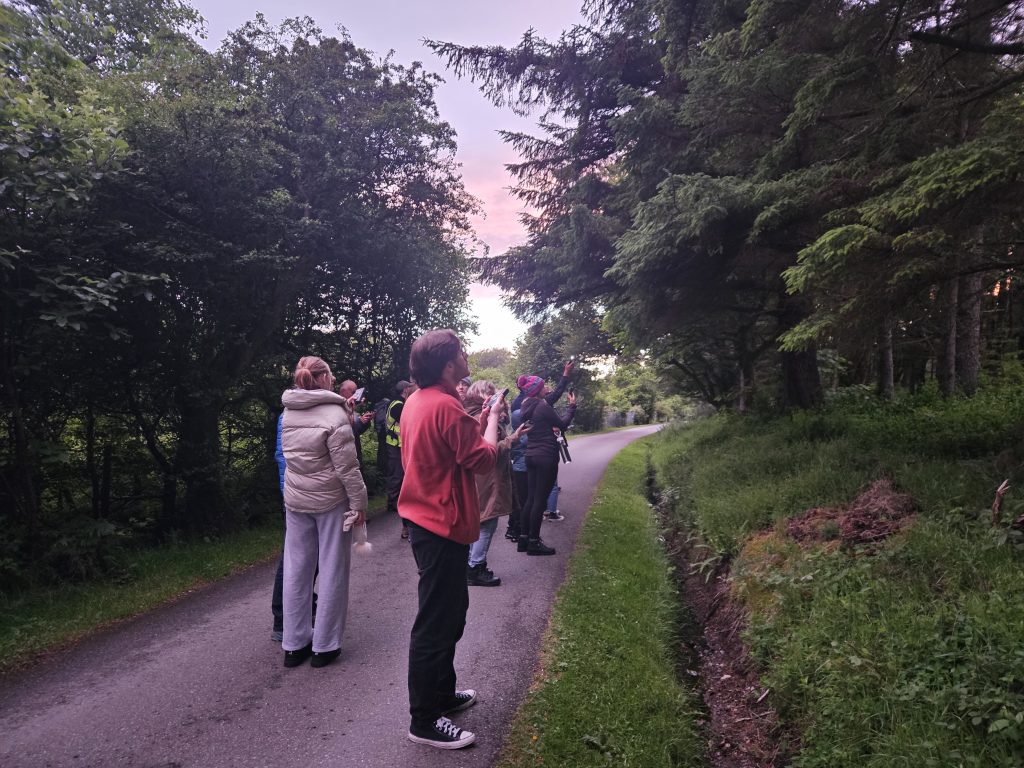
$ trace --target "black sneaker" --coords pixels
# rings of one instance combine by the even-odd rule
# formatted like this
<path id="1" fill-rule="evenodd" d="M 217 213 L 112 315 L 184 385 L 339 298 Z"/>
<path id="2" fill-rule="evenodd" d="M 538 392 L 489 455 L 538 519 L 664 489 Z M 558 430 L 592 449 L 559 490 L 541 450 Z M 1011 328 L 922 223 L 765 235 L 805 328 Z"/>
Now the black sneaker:
<path id="1" fill-rule="evenodd" d="M 339 657 L 340 653 L 340 649 L 333 649 L 335 650 L 320 652 L 313 652 L 310 664 L 311 667 L 316 668 L 320 668 L 325 667 Z"/>
<path id="2" fill-rule="evenodd" d="M 289 668 L 298 666 L 312 655 L 312 642 L 303 648 L 292 651 L 285 651 L 284 656 L 284 666 Z"/>
<path id="3" fill-rule="evenodd" d="M 519 537 L 519 531 L 510 527 L 506 529 L 506 530 L 504 535 L 506 539 L 512 542 L 517 542 Z"/>
<path id="4" fill-rule="evenodd" d="M 460 691 L 456 691 L 450 700 L 447 706 L 442 708 L 442 714 L 445 715 L 464 710 L 474 705 L 477 701 L 476 691 L 471 689 Z"/>
<path id="5" fill-rule="evenodd" d="M 426 727 L 410 726 L 408 733 L 409 740 L 418 744 L 422 744 L 442 749 L 460 749 L 475 742 L 475 734 L 455 726 L 447 717 L 440 717 L 430 726 Z"/>
<path id="6" fill-rule="evenodd" d="M 485 563 L 481 563 L 476 566 L 467 567 L 467 586 L 481 586 L 485 587 L 500 586 L 501 578 L 497 577 L 487 568 Z"/>
<path id="7" fill-rule="evenodd" d="M 525 535 L 521 535 L 518 537 L 517 548 L 517 552 L 526 552 L 528 547 L 528 537 Z"/>
<path id="8" fill-rule="evenodd" d="M 526 551 L 527 555 L 542 556 L 552 555 L 556 554 L 556 550 L 552 547 L 547 546 L 542 540 L 539 539 L 535 540 L 529 540 Z"/>
<path id="9" fill-rule="evenodd" d="M 560 511 L 557 510 L 553 512 L 549 512 L 545 513 L 544 520 L 555 522 L 564 520 L 564 515 L 561 514 Z"/>

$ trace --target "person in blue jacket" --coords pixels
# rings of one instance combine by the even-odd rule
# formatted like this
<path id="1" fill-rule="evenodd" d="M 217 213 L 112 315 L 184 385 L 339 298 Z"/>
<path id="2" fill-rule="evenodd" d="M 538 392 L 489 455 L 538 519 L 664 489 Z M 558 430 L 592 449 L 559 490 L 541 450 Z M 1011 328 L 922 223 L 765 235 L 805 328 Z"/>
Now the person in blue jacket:
<path id="1" fill-rule="evenodd" d="M 273 619 L 271 638 L 273 642 L 283 642 L 283 583 L 284 555 L 283 550 L 276 571 L 271 604 Z M 281 439 L 282 435 L 283 413 L 278 417 L 275 453 L 275 459 L 279 472 L 279 479 L 280 489 L 283 499 L 286 467 L 286 461 L 283 453 Z M 313 592 L 312 609 L 314 624 L 316 614 L 317 594 Z"/>

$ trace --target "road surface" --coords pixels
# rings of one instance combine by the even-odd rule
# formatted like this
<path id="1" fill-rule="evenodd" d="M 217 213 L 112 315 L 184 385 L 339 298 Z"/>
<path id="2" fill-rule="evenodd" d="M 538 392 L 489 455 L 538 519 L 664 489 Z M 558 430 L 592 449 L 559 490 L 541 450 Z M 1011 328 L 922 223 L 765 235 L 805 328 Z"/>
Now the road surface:
<path id="1" fill-rule="evenodd" d="M 491 766 L 502 745 L 513 713 L 524 698 L 536 668 L 541 637 L 581 521 L 608 461 L 626 444 L 657 429 L 644 427 L 573 439 L 572 462 L 560 470 L 562 522 L 545 523 L 542 536 L 559 551 L 554 557 L 527 557 L 502 537 L 506 521 L 501 521 L 487 560 L 503 584 L 496 588 L 471 587 L 467 629 L 455 656 L 459 686 L 478 690 L 479 704 L 452 717 L 457 724 L 477 733 L 476 745 L 454 752 L 409 743 L 406 677 L 408 638 L 416 607 L 416 568 L 407 543 L 399 538 L 400 522 L 391 514 L 369 523 L 370 555 L 353 557 L 349 615 L 340 659 L 326 668 L 283 668 L 281 647 L 270 640 L 270 595 L 276 563 L 257 566 L 93 637 L 28 669 L 0 679 L 0 765 L 6 768 L 255 768 L 330 767 L 335 768 L 429 768 L 433 766 Z"/>

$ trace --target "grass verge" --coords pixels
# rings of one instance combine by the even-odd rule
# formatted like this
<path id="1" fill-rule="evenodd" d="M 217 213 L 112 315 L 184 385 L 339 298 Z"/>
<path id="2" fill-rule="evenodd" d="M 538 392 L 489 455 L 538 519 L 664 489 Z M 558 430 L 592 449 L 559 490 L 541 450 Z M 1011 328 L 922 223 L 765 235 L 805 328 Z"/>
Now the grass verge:
<path id="1" fill-rule="evenodd" d="M 703 741 L 696 723 L 701 718 L 695 694 L 680 685 L 675 670 L 675 647 L 680 617 L 680 604 L 654 515 L 644 496 L 647 450 L 641 440 L 624 449 L 611 463 L 586 518 L 564 583 L 559 592 L 543 647 L 542 671 L 514 719 L 510 736 L 498 763 L 499 768 L 545 765 L 573 768 L 578 766 L 615 765 L 639 768 L 702 764 Z"/>
<path id="2" fill-rule="evenodd" d="M 199 586 L 216 580 L 276 555 L 283 543 L 279 524 L 271 524 L 224 539 L 175 545 L 136 552 L 129 570 L 130 578 L 119 582 L 99 581 L 30 590 L 14 595 L 0 596 L 0 672 L 7 671 L 44 653 L 70 644 L 103 626 L 139 614 Z"/>
<path id="3" fill-rule="evenodd" d="M 1023 451 L 1024 393 L 1006 391 L 980 394 L 971 400 L 908 400 L 890 405 L 844 402 L 818 412 L 765 420 L 724 415 L 690 427 L 660 432 L 652 454 L 662 485 L 678 492 L 678 514 L 732 561 L 732 593 L 750 613 L 747 641 L 765 670 L 763 678 L 783 719 L 802 733 L 801 749 L 790 764 L 799 768 L 917 768 L 927 766 L 1024 766 L 1024 536 L 1007 525 L 1024 510 L 1020 497 L 1007 497 L 1001 525 L 992 526 L 988 507 L 997 484 L 1008 475 L 1018 484 Z M 884 475 L 919 502 L 919 513 L 912 527 L 873 547 L 841 547 L 824 535 L 820 541 L 799 544 L 786 534 L 783 520 L 808 508 L 845 503 L 871 481 Z"/>
<path id="4" fill-rule="evenodd" d="M 7 672 L 44 654 L 65 647 L 110 624 L 148 611 L 191 590 L 222 578 L 278 555 L 283 539 L 280 521 L 275 520 L 235 535 L 221 539 L 181 543 L 132 553 L 124 570 L 126 575 L 118 580 L 96 580 L 24 590 L 16 593 L 0 593 L 0 673 Z M 385 512 L 386 500 L 381 496 L 370 496 L 369 520 Z"/>

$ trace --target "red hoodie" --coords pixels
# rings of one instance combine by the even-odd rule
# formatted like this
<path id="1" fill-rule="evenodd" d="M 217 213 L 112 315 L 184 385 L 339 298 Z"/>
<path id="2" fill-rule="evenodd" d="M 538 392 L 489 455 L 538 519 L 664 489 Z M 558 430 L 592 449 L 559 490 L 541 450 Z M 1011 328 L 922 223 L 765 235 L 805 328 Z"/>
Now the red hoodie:
<path id="1" fill-rule="evenodd" d="M 485 474 L 494 470 L 497 450 L 483 440 L 479 422 L 466 413 L 455 390 L 440 382 L 432 386 L 414 392 L 405 403 L 402 415 L 402 458 L 405 474 L 398 502 L 400 516 L 438 535 L 463 544 L 471 544 L 479 538 L 480 516 L 478 497 L 474 474 Z"/>

